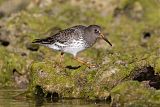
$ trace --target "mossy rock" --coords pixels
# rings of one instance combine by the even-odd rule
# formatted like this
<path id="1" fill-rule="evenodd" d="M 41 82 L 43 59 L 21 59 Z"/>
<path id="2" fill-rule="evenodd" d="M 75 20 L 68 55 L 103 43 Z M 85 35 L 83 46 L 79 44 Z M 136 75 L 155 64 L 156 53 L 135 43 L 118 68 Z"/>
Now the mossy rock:
<path id="1" fill-rule="evenodd" d="M 30 84 L 29 91 L 34 92 L 33 94 L 35 94 L 36 87 L 39 86 L 41 87 L 45 95 L 46 95 L 49 93 L 58 93 L 59 97 L 64 98 L 77 98 L 96 99 L 104 99 L 109 96 L 109 95 L 108 91 L 104 88 L 101 88 L 101 86 L 97 85 L 95 81 L 96 81 L 96 70 L 87 68 L 87 66 L 83 65 L 81 67 L 73 68 L 68 68 L 59 66 L 55 61 L 50 62 L 45 60 L 44 62 L 34 62 L 31 66 L 31 74 L 30 76 L 31 80 Z M 73 64 L 75 62 L 71 62 L 69 63 L 65 63 L 68 64 Z"/>
<path id="2" fill-rule="evenodd" d="M 25 71 L 26 67 L 25 68 L 26 63 L 26 59 L 22 57 L 22 56 L 15 53 L 9 51 L 5 48 L 4 47 L 0 47 L 0 70 L 1 68 L 0 75 L 0 81 L 1 85 L 0 85 L 1 87 L 6 86 L 12 86 L 13 84 L 13 79 L 12 81 L 13 77 L 12 79 L 13 75 L 13 71 L 15 70 L 20 73 L 22 74 L 26 72 Z"/>
<path id="3" fill-rule="evenodd" d="M 73 88 L 74 84 L 72 80 L 73 79 L 68 76 L 64 74 L 60 73 L 62 71 L 56 71 L 59 69 L 54 68 L 54 63 L 46 64 L 46 62 L 38 62 L 40 63 L 35 63 L 32 65 L 32 69 L 31 76 L 33 77 L 32 80 L 32 84 L 33 86 L 37 85 L 38 86 L 42 86 L 44 90 L 48 91 L 49 92 L 56 92 L 60 94 L 61 95 L 65 94 L 66 93 L 61 93 L 67 90 L 71 92 L 72 88 Z M 70 94 L 68 93 L 67 93 L 68 95 Z"/>
<path id="4" fill-rule="evenodd" d="M 155 71 L 158 73 L 160 73 L 160 58 L 158 58 L 155 62 Z"/>
<path id="5" fill-rule="evenodd" d="M 111 90 L 112 106 L 115 106 L 134 107 L 132 106 L 137 107 L 141 106 L 146 107 L 150 106 L 154 107 L 158 107 L 160 104 L 160 91 L 158 90 L 153 89 L 155 88 L 150 88 L 149 86 L 144 84 L 145 83 L 141 83 L 137 81 L 127 81 L 122 83 L 121 83 L 115 87 Z"/>
<path id="6" fill-rule="evenodd" d="M 11 82 L 12 72 L 15 69 L 20 72 L 27 71 L 31 70 L 30 75 L 31 80 L 30 81 L 29 91 L 33 92 L 34 94 L 36 86 L 40 86 L 44 92 L 46 94 L 50 92 L 54 93 L 55 92 L 59 94 L 62 97 L 86 98 L 93 99 L 104 99 L 108 97 L 110 90 L 118 85 L 122 82 L 133 79 L 131 73 L 135 73 L 135 69 L 144 67 L 145 66 L 151 66 L 158 73 L 160 72 L 160 68 L 159 59 L 160 55 L 159 38 L 160 33 L 159 32 L 160 25 L 159 21 L 160 17 L 159 10 L 160 12 L 158 0 L 149 0 L 145 2 L 142 0 L 122 0 L 118 2 L 115 0 L 118 8 L 122 9 L 122 14 L 116 18 L 113 14 L 114 13 L 100 14 L 107 11 L 100 12 L 96 7 L 92 8 L 84 8 L 80 5 L 76 6 L 72 5 L 68 1 L 62 3 L 54 1 L 48 5 L 44 5 L 44 7 L 38 6 L 18 12 L 8 18 L 2 20 L 4 24 L 4 29 L 9 32 L 7 34 L 11 40 L 9 46 L 5 48 L 0 46 L 0 56 L 1 70 L 0 74 L 2 78 L 0 80 L 1 84 L 7 84 Z M 102 41 L 98 41 L 91 49 L 88 49 L 80 54 L 87 60 L 99 65 L 99 67 L 95 69 L 89 69 L 85 66 L 75 69 L 62 68 L 58 66 L 57 62 L 51 60 L 56 60 L 55 57 L 57 53 L 51 51 L 45 47 L 41 46 L 38 50 L 38 47 L 33 47 L 31 43 L 34 39 L 47 37 L 48 35 L 44 32 L 51 31 L 50 35 L 55 34 L 59 30 L 67 28 L 79 24 L 87 25 L 92 24 L 97 24 L 102 26 L 103 32 L 110 34 L 109 39 L 113 45 L 113 47 L 107 47 Z M 66 55 L 64 65 L 76 66 L 80 64 L 72 60 L 69 55 Z M 25 58 L 20 55 L 18 51 L 24 52 L 28 55 Z M 147 38 L 145 38 L 144 32 L 148 32 L 150 36 Z M 31 64 L 31 68 L 26 68 L 33 60 L 36 61 Z M 134 20 L 134 19 L 138 17 L 138 20 Z M 147 90 L 149 89 L 143 88 Z"/>

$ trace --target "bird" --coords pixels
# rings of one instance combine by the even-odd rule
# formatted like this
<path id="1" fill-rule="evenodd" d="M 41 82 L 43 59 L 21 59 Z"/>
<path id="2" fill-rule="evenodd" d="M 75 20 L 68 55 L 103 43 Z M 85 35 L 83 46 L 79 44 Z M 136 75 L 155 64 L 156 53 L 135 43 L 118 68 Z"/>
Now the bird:
<path id="1" fill-rule="evenodd" d="M 98 25 L 90 25 L 86 26 L 82 25 L 77 25 L 60 31 L 58 33 L 50 35 L 49 37 L 38 39 L 33 40 L 32 44 L 33 43 L 40 44 L 57 51 L 60 51 L 61 53 L 60 62 L 62 61 L 64 53 L 68 53 L 74 56 L 72 57 L 79 62 L 90 67 L 95 66 L 84 61 L 79 59 L 77 56 L 77 54 L 83 51 L 88 48 L 92 47 L 96 42 L 98 38 L 104 39 L 111 47 L 112 45 L 109 41 L 101 32 L 101 27 Z"/>

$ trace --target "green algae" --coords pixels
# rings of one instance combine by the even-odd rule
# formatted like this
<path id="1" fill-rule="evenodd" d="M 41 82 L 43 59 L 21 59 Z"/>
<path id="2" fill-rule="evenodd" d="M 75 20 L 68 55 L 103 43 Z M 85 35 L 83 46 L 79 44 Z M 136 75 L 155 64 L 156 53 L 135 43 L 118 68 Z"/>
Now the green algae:
<path id="1" fill-rule="evenodd" d="M 32 78 L 32 83 L 33 87 L 35 85 L 43 86 L 41 87 L 46 88 L 47 91 L 60 93 L 60 95 L 63 91 L 68 89 L 68 90 L 72 89 L 73 85 L 72 77 L 71 79 L 70 77 L 65 75 L 66 74 L 62 75 L 56 71 L 55 70 L 53 66 L 54 66 L 53 63 L 50 64 L 46 66 L 45 62 L 40 63 L 39 61 L 39 63 L 35 63 L 31 68 L 32 69 L 31 76 L 36 78 Z M 61 89 L 63 90 L 58 90 Z M 60 70 L 59 72 L 61 72 Z M 35 70 L 37 71 L 34 71 Z"/>
<path id="2" fill-rule="evenodd" d="M 158 104 L 159 95 L 159 91 L 152 90 L 140 85 L 142 83 L 136 82 L 124 82 L 133 79 L 131 74 L 135 73 L 137 68 L 141 68 L 147 66 L 152 66 L 159 75 L 160 70 L 159 49 L 159 31 L 160 25 L 159 21 L 160 15 L 159 13 L 160 7 L 157 0 L 148 1 L 138 0 L 122 0 L 117 5 L 121 12 L 116 16 L 114 16 L 114 11 L 106 16 L 103 16 L 100 11 L 95 8 L 83 8 L 80 6 L 76 6 L 72 5 L 68 2 L 63 3 L 55 2 L 43 8 L 36 6 L 33 8 L 22 11 L 9 18 L 6 23 L 7 29 L 10 31 L 16 31 L 20 36 L 16 40 L 15 46 L 26 52 L 28 56 L 24 59 L 20 56 L 16 54 L 17 52 L 12 50 L 11 52 L 1 47 L 0 48 L 2 52 L 0 54 L 2 59 L 3 67 L 0 73 L 0 77 L 7 78 L 1 82 L 6 84 L 10 79 L 12 75 L 11 73 L 14 68 L 20 72 L 26 67 L 27 59 L 31 67 L 25 71 L 30 71 L 30 84 L 28 90 L 35 94 L 35 87 L 40 85 L 46 95 L 50 92 L 56 92 L 62 97 L 77 98 L 100 99 L 104 100 L 111 94 L 113 104 L 118 102 L 125 103 L 129 102 L 127 99 L 130 94 L 127 93 L 126 88 L 132 86 L 129 91 L 132 93 L 137 89 L 131 96 L 135 94 L 136 98 L 131 101 L 131 106 L 137 103 L 137 106 L 142 104 L 149 99 L 151 103 Z M 38 51 L 34 52 L 26 50 L 26 44 L 31 43 L 34 39 L 46 37 L 55 33 L 59 30 L 64 29 L 77 24 L 82 24 L 86 25 L 93 24 L 97 24 L 101 25 L 104 33 L 109 33 L 108 37 L 114 47 L 110 47 L 105 42 L 99 41 L 91 48 L 79 54 L 80 58 L 84 59 L 90 63 L 97 64 L 99 67 L 90 69 L 74 60 L 73 60 L 71 55 L 66 54 L 63 61 L 63 68 L 58 65 L 59 61 L 58 59 L 60 53 L 47 48 L 41 45 Z M 151 36 L 148 39 L 144 38 L 144 32 L 149 32 Z M 146 95 L 146 98 L 140 96 L 143 100 L 138 100 L 138 93 Z M 80 64 L 81 68 L 73 69 L 64 68 L 68 66 L 78 67 Z M 125 94 L 129 95 L 125 98 Z M 7 53 L 11 53 L 8 56 Z"/>
<path id="3" fill-rule="evenodd" d="M 160 91 L 158 90 L 152 89 L 154 88 L 149 88 L 149 87 L 142 83 L 140 83 L 136 81 L 128 81 L 124 82 L 118 85 L 111 90 L 112 104 L 114 106 L 118 105 L 121 106 L 144 106 L 142 107 L 147 106 L 156 106 L 160 105 L 159 100 L 160 102 Z"/>
<path id="4" fill-rule="evenodd" d="M 158 58 L 157 60 L 156 58 L 155 65 L 155 71 L 158 73 L 160 73 L 160 58 Z"/>
<path id="5" fill-rule="evenodd" d="M 49 92 L 53 93 L 54 92 L 58 93 L 62 98 L 70 98 L 68 97 L 75 98 L 88 98 L 88 97 L 93 99 L 98 98 L 98 95 L 94 95 L 97 90 L 93 89 L 93 87 L 92 85 L 95 80 L 93 80 L 93 77 L 95 77 L 96 71 L 88 71 L 84 70 L 87 68 L 85 66 L 77 69 L 62 68 L 54 62 L 51 62 L 46 61 L 42 62 L 36 62 L 32 64 L 31 69 L 31 83 L 29 89 L 29 90 L 34 91 L 36 86 L 41 86 L 44 91 L 44 92 L 48 93 Z"/>
<path id="6" fill-rule="evenodd" d="M 25 67 L 24 65 L 26 64 L 25 59 L 15 53 L 13 53 L 9 51 L 2 47 L 0 49 L 0 61 L 1 65 L 0 63 L 1 67 L 0 65 L 1 70 L 0 75 L 0 79 L 1 87 L 6 86 L 11 86 L 13 85 L 12 80 L 12 75 L 14 70 L 15 70 L 20 73 L 22 74 L 24 73 L 26 68 Z"/>
<path id="7" fill-rule="evenodd" d="M 87 79 L 86 81 L 86 85 L 83 85 L 79 95 L 79 97 L 83 97 L 92 99 L 101 98 L 100 95 L 101 93 L 105 92 L 108 94 L 104 94 L 104 98 L 108 96 L 109 91 L 118 84 L 122 82 L 130 79 L 130 74 L 137 68 L 141 68 L 141 67 L 150 65 L 153 66 L 155 65 L 154 60 L 158 57 L 156 53 L 157 49 L 158 40 L 154 33 L 152 38 L 145 43 L 148 46 L 146 47 L 141 46 L 142 38 L 143 38 L 143 34 L 142 34 L 144 30 L 148 29 L 148 26 L 153 26 L 154 22 L 150 25 L 151 22 L 147 23 L 148 24 L 147 28 L 142 21 L 138 23 L 136 21 L 129 19 L 125 16 L 120 17 L 120 23 L 114 26 L 109 26 L 108 22 L 106 22 L 108 26 L 104 26 L 109 29 L 104 29 L 104 32 L 110 32 L 111 37 L 110 35 L 109 37 L 113 43 L 113 45 L 112 49 L 105 50 L 103 45 L 103 47 L 99 49 L 93 47 L 93 48 L 87 50 L 81 54 L 81 56 L 86 58 L 90 58 L 95 62 L 99 64 L 100 66 L 98 69 L 94 70 L 90 70 L 90 72 L 94 72 L 92 76 L 89 75 L 86 71 L 88 72 L 87 68 L 82 66 L 83 69 L 75 70 L 75 72 L 70 71 L 72 70 L 67 70 L 67 72 L 72 72 L 72 76 L 77 75 L 74 81 L 77 81 L 80 73 L 87 75 L 81 78 L 82 82 L 87 77 L 89 84 L 87 84 Z M 64 61 L 64 65 L 71 65 L 73 66 L 78 64 L 78 63 L 72 60 L 68 60 L 70 59 L 68 55 L 67 54 Z M 76 89 L 78 94 L 79 93 L 79 89 L 78 91 L 76 84 L 72 91 L 73 93 Z M 103 61 L 105 56 L 107 56 L 108 61 L 107 62 Z M 103 18 L 99 19 L 103 22 Z M 152 48 L 153 44 L 155 46 Z M 90 23 L 93 21 L 89 22 Z M 157 27 L 159 26 L 158 24 Z"/>

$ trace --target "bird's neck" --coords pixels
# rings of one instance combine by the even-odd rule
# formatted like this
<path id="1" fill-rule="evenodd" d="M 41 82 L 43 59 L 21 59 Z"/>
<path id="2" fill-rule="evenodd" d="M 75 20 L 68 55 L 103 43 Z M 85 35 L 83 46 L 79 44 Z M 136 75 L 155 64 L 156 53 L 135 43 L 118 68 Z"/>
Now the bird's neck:
<path id="1" fill-rule="evenodd" d="M 94 37 L 90 32 L 86 31 L 84 37 L 87 44 L 89 48 L 90 47 L 95 44 L 95 43 L 97 39 L 97 38 Z"/>

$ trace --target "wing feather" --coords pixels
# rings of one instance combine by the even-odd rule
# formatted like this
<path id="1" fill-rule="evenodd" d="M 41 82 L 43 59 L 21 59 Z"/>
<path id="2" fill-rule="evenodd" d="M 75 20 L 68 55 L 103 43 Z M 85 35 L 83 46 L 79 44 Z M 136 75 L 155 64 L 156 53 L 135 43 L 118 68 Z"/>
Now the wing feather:
<path id="1" fill-rule="evenodd" d="M 46 44 L 52 44 L 56 42 L 58 42 L 62 44 L 66 42 L 71 38 L 75 38 L 75 36 L 79 36 L 79 32 L 86 28 L 86 27 L 81 25 L 77 25 L 77 26 L 72 27 L 61 31 L 53 35 L 49 35 L 51 36 L 43 39 L 36 39 L 31 43 Z"/>

